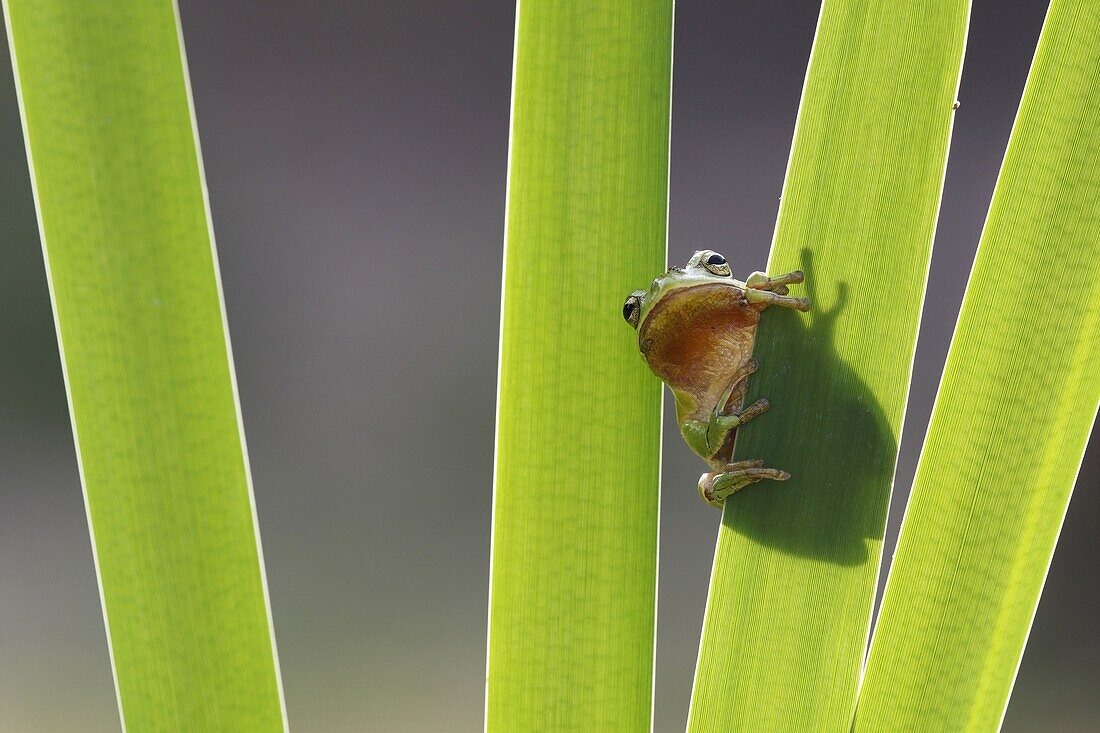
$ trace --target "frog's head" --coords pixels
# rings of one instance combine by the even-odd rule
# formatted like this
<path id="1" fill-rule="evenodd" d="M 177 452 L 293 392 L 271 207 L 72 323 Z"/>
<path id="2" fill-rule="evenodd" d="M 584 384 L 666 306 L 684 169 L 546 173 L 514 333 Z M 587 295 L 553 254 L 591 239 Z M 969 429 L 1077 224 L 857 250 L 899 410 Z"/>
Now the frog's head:
<path id="1" fill-rule="evenodd" d="M 653 280 L 649 290 L 636 290 L 629 295 L 623 306 L 623 318 L 635 329 L 639 329 L 653 311 L 657 304 L 676 291 L 701 285 L 724 284 L 733 284 L 732 272 L 724 256 L 711 250 L 696 251 L 684 267 L 671 267 L 663 274 Z"/>

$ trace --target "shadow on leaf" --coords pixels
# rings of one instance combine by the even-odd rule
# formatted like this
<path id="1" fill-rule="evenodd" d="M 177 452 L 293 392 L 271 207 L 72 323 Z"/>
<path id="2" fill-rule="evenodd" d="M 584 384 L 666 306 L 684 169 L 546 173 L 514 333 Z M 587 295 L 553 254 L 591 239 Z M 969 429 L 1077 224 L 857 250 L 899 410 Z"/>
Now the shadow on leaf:
<path id="1" fill-rule="evenodd" d="M 760 482 L 727 499 L 723 521 L 728 528 L 761 544 L 789 553 L 845 565 L 860 564 L 869 558 L 869 541 L 881 539 L 896 460 L 896 441 L 878 401 L 858 374 L 838 355 L 834 342 L 836 327 L 848 300 L 847 283 L 837 281 L 834 299 L 827 309 L 819 298 L 823 284 L 815 282 L 810 251 L 801 253 L 807 289 L 815 308 L 808 316 L 773 307 L 764 314 L 754 353 L 762 366 L 750 386 L 745 405 L 762 396 L 771 400 L 770 412 L 743 428 L 737 438 L 735 459 L 762 458 L 767 466 L 789 471 L 792 477 L 786 482 Z"/>

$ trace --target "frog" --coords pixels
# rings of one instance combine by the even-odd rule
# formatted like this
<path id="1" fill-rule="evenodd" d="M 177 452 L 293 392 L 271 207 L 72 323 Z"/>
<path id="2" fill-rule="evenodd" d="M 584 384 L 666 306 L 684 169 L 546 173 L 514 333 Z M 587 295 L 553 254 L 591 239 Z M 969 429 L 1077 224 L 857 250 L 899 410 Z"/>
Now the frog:
<path id="1" fill-rule="evenodd" d="M 734 278 L 730 264 L 722 254 L 706 248 L 695 253 L 682 268 L 673 266 L 653 280 L 649 289 L 632 291 L 623 305 L 623 317 L 636 331 L 638 350 L 651 371 L 668 386 L 674 398 L 677 423 L 685 443 L 712 469 L 701 475 L 697 486 L 701 500 L 721 510 L 730 495 L 764 479 L 784 481 L 791 477 L 787 471 L 766 467 L 761 459 L 732 460 L 737 429 L 768 411 L 770 404 L 765 397 L 743 407 L 749 377 L 760 368 L 753 351 L 762 312 L 773 305 L 806 313 L 812 308 L 809 298 L 791 296 L 789 286 L 804 282 L 804 272 L 797 270 L 773 278 L 762 272 L 753 272 L 744 282 Z"/>

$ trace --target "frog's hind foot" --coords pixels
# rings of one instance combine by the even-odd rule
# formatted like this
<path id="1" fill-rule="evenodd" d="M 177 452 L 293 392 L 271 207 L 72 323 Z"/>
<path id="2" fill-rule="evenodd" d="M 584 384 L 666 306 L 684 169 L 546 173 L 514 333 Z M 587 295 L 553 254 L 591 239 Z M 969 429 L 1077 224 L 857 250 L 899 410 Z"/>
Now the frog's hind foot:
<path id="1" fill-rule="evenodd" d="M 699 479 L 698 488 L 701 500 L 721 510 L 727 497 L 751 484 L 764 479 L 783 481 L 789 479 L 791 474 L 777 469 L 763 468 L 763 460 L 755 459 L 734 462 L 726 465 L 724 471 L 703 473 Z"/>

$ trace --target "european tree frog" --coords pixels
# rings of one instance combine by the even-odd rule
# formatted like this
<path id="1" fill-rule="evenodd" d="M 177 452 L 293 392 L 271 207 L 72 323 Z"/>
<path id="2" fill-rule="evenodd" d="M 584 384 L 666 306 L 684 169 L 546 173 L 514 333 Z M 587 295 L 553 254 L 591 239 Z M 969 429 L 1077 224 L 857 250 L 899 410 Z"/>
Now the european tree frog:
<path id="1" fill-rule="evenodd" d="M 769 403 L 763 398 L 742 409 L 748 378 L 759 366 L 752 353 L 761 312 L 772 304 L 807 312 L 811 306 L 808 298 L 790 297 L 787 285 L 801 283 L 805 275 L 800 270 L 773 278 L 756 271 L 744 283 L 733 278 L 730 266 L 722 255 L 706 249 L 695 253 L 683 268 L 673 267 L 653 281 L 649 290 L 635 290 L 624 303 L 623 316 L 636 330 L 639 350 L 652 371 L 671 389 L 675 399 L 677 419 L 684 441 L 713 469 L 699 477 L 699 493 L 704 501 L 720 509 L 729 495 L 761 479 L 787 480 L 788 472 L 764 467 L 761 459 L 732 462 L 733 442 L 738 427 L 767 411 Z"/>

